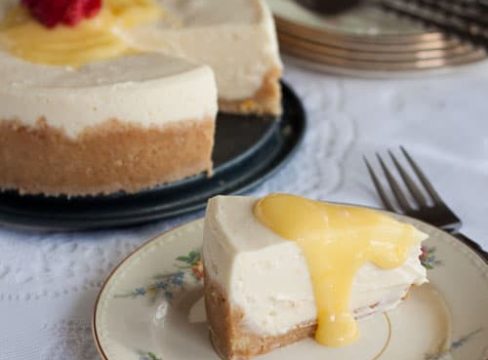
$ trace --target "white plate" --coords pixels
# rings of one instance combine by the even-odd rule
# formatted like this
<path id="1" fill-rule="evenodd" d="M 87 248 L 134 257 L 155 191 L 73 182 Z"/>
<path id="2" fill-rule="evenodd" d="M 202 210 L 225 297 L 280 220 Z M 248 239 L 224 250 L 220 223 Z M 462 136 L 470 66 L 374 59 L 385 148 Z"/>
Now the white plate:
<path id="1" fill-rule="evenodd" d="M 145 244 L 122 262 L 107 279 L 98 297 L 93 316 L 94 338 L 103 360 L 218 360 L 209 341 L 203 305 L 200 255 L 203 221 L 198 220 L 163 234 Z M 394 311 L 360 321 L 361 337 L 359 342 L 349 347 L 338 349 L 331 349 L 320 346 L 310 339 L 274 351 L 258 358 L 264 360 L 326 359 L 331 360 L 371 360 L 375 359 L 400 360 L 438 360 L 443 359 L 488 360 L 488 263 L 470 248 L 455 238 L 433 227 L 412 219 L 404 218 L 430 235 L 425 245 L 424 264 L 429 267 L 428 274 L 431 283 L 412 290 L 406 301 Z"/>

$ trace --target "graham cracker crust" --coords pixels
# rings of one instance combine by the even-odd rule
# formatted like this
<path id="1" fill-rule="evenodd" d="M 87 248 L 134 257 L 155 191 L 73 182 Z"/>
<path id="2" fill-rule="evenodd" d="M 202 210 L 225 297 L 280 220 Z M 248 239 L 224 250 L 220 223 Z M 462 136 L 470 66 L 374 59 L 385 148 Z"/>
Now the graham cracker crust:
<path id="1" fill-rule="evenodd" d="M 250 331 L 241 323 L 245 315 L 238 309 L 231 306 L 220 285 L 213 281 L 205 271 L 204 291 L 207 319 L 209 326 L 210 338 L 215 350 L 222 359 L 227 360 L 246 360 L 254 356 L 266 353 L 275 349 L 295 342 L 311 336 L 315 333 L 316 327 L 315 323 L 307 323 L 300 325 L 284 334 L 276 336 L 263 336 Z"/>
<path id="2" fill-rule="evenodd" d="M 233 100 L 219 99 L 219 110 L 223 112 L 246 114 L 271 115 L 279 116 L 282 112 L 281 98 L 282 96 L 280 82 L 282 74 L 282 68 L 276 67 L 267 72 L 263 80 L 261 88 L 250 98 L 239 100 Z"/>
<path id="3" fill-rule="evenodd" d="M 41 118 L 34 127 L 26 126 L 19 121 L 11 120 L 0 121 L 0 190 L 15 189 L 23 194 L 70 195 L 87 195 L 106 194 L 122 191 L 132 193 L 161 184 L 174 181 L 206 171 L 211 171 L 212 165 L 211 156 L 214 140 L 215 122 L 213 118 L 201 120 L 188 120 L 160 127 L 145 128 L 125 123 L 119 120 L 108 120 L 102 124 L 88 129 L 73 140 L 62 131 L 51 127 Z"/>

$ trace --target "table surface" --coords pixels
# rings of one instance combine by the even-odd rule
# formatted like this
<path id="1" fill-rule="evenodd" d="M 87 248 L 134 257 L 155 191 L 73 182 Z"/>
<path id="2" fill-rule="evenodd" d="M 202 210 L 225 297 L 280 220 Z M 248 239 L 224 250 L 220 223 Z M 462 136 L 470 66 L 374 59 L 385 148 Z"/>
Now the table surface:
<path id="1" fill-rule="evenodd" d="M 488 62 L 452 70 L 440 75 L 418 74 L 409 79 L 367 80 L 314 73 L 297 67 L 286 61 L 286 79 L 303 99 L 310 121 L 304 144 L 292 162 L 276 175 L 251 193 L 261 196 L 270 192 L 289 192 L 324 200 L 381 206 L 362 161 L 363 153 L 368 156 L 404 145 L 418 161 L 445 200 L 464 222 L 463 231 L 488 250 L 488 118 Z M 60 233 L 56 234 L 22 233 L 0 228 L 0 360 L 94 360 L 98 357 L 91 338 L 90 319 L 94 301 L 101 283 L 112 268 L 133 249 L 151 237 L 176 225 L 203 216 L 199 213 L 135 228 L 82 233 Z"/>

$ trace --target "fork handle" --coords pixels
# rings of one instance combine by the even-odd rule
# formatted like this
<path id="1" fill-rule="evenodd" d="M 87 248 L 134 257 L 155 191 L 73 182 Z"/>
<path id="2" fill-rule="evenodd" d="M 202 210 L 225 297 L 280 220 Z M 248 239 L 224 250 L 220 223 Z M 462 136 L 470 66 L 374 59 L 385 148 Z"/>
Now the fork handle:
<path id="1" fill-rule="evenodd" d="M 465 235 L 461 233 L 457 232 L 453 233 L 452 234 L 452 235 L 460 240 L 467 245 L 477 253 L 487 262 L 488 262 L 488 252 L 482 249 L 482 248 L 478 243 L 473 240 L 472 240 Z"/>

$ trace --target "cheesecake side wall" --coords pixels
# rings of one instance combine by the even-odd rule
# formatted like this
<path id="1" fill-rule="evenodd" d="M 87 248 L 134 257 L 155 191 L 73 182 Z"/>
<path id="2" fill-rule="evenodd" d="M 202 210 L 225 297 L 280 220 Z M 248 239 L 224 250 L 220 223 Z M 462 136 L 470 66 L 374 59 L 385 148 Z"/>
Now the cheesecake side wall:
<path id="1" fill-rule="evenodd" d="M 114 119 L 85 130 L 75 138 L 68 137 L 63 131 L 51 127 L 41 118 L 34 127 L 27 126 L 16 120 L 0 120 L 0 189 L 14 189 L 24 194 L 73 195 L 85 195 L 108 194 L 122 190 L 131 193 L 197 174 L 203 171 L 211 171 L 212 166 L 211 155 L 214 141 L 215 123 L 213 118 L 187 120 L 158 127 L 142 127 Z"/>
<path id="2" fill-rule="evenodd" d="M 294 328 L 283 334 L 279 335 L 271 335 L 267 336 L 255 333 L 248 329 L 244 323 L 245 314 L 236 306 L 232 305 L 220 285 L 216 282 L 205 271 L 205 281 L 204 289 L 206 310 L 211 342 L 215 350 L 223 360 L 246 360 L 258 355 L 264 354 L 274 349 L 288 345 L 314 335 L 316 328 L 316 322 L 298 324 Z"/>
<path id="3" fill-rule="evenodd" d="M 211 342 L 215 350 L 223 360 L 246 360 L 259 355 L 265 354 L 273 350 L 296 342 L 306 338 L 314 336 L 317 326 L 316 320 L 297 324 L 285 333 L 278 335 L 268 335 L 258 334 L 249 329 L 245 323 L 245 313 L 237 306 L 232 304 L 222 287 L 205 271 L 204 293 L 207 318 Z M 394 308 L 407 297 L 410 286 L 406 286 L 402 298 L 388 303 L 377 302 L 354 310 L 355 319 L 363 318 L 390 310 Z"/>
<path id="4" fill-rule="evenodd" d="M 276 67 L 267 72 L 263 80 L 261 87 L 251 96 L 249 98 L 237 100 L 230 100 L 223 98 L 219 98 L 219 110 L 223 112 L 246 114 L 273 115 L 280 115 L 282 112 L 282 106 L 281 102 L 282 96 L 280 81 L 282 74 L 282 68 Z"/>

